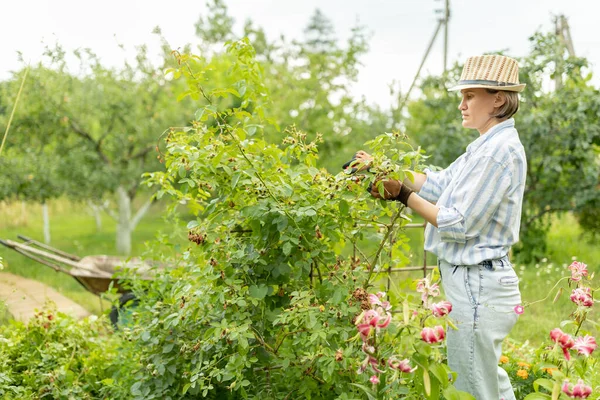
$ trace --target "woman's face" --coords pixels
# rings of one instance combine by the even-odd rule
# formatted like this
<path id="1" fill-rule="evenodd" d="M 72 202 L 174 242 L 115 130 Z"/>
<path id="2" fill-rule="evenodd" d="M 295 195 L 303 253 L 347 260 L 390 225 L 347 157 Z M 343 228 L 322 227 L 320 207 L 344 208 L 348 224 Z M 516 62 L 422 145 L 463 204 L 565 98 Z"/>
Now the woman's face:
<path id="1" fill-rule="evenodd" d="M 495 118 L 490 116 L 497 107 L 501 106 L 503 102 L 498 93 L 492 94 L 481 88 L 470 88 L 461 90 L 462 100 L 458 107 L 462 115 L 462 125 L 466 128 L 476 129 L 482 134 L 497 122 Z"/>

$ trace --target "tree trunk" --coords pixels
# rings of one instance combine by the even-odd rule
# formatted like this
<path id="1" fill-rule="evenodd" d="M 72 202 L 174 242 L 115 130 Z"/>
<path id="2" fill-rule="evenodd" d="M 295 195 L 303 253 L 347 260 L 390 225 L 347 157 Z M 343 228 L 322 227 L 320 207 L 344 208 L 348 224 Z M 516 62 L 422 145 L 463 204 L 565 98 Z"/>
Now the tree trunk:
<path id="1" fill-rule="evenodd" d="M 48 205 L 46 202 L 42 203 L 43 223 L 43 229 L 44 241 L 46 244 L 50 244 L 51 240 L 50 231 L 50 225 L 49 216 Z"/>
<path id="2" fill-rule="evenodd" d="M 96 228 L 96 232 L 99 233 L 102 231 L 102 221 L 100 209 L 97 207 L 96 206 L 93 210 L 95 220 Z"/>
<path id="3" fill-rule="evenodd" d="M 131 253 L 131 236 L 132 232 L 131 213 L 131 201 L 126 190 L 123 186 L 119 186 L 116 193 L 117 194 L 118 212 L 116 239 L 116 249 L 119 254 L 128 255 Z"/>
<path id="4" fill-rule="evenodd" d="M 90 200 L 89 202 L 88 200 L 88 205 L 90 208 L 94 217 L 95 221 L 96 228 L 96 232 L 99 233 L 102 231 L 102 220 L 101 216 L 102 216 L 101 212 L 103 208 L 103 207 L 97 204 Z"/>
<path id="5" fill-rule="evenodd" d="M 26 226 L 28 225 L 27 206 L 25 200 L 21 201 L 21 225 Z"/>

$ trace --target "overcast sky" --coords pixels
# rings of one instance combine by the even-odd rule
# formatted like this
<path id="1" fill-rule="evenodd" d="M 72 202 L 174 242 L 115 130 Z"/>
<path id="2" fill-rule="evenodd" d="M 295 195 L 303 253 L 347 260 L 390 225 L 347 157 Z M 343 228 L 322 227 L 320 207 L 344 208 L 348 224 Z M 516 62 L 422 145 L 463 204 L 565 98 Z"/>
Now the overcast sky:
<path id="1" fill-rule="evenodd" d="M 67 49 L 90 47 L 109 65 L 118 65 L 124 56 L 116 43 L 122 43 L 132 50 L 134 45 L 157 43 L 151 32 L 156 25 L 160 26 L 166 38 L 174 49 L 194 40 L 194 25 L 200 14 L 206 13 L 205 0 L 158 1 L 154 0 L 107 0 L 99 1 L 71 0 L 2 0 L 0 26 L 0 80 L 9 77 L 11 71 L 19 68 L 16 51 L 23 52 L 26 60 L 38 61 L 43 50 L 42 42 L 51 43 L 58 41 Z M 435 9 L 443 7 L 443 1 L 425 0 L 225 0 L 231 14 L 236 19 L 236 32 L 241 32 L 244 21 L 248 19 L 263 27 L 269 37 L 274 38 L 282 34 L 289 38 L 301 39 L 309 18 L 317 7 L 332 20 L 339 39 L 344 40 L 357 20 L 372 31 L 369 54 L 362 59 L 363 65 L 358 82 L 352 89 L 357 96 L 366 96 L 368 101 L 387 106 L 390 101 L 388 85 L 396 79 L 404 90 L 408 89 L 437 24 Z M 529 50 L 529 37 L 537 30 L 553 30 L 552 16 L 565 13 L 569 22 L 576 55 L 587 57 L 594 67 L 596 83 L 600 82 L 600 1 L 594 0 L 450 0 L 451 16 L 449 27 L 449 62 L 490 51 L 507 50 L 507 55 L 524 56 Z M 442 72 L 443 37 L 440 33 L 422 74 Z"/>

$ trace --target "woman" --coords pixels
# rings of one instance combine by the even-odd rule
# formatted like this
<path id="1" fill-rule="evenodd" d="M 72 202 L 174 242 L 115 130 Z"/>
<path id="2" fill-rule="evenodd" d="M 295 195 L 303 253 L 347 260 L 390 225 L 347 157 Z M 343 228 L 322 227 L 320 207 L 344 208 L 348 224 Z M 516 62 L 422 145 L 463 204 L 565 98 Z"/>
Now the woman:
<path id="1" fill-rule="evenodd" d="M 467 147 L 466 152 L 444 170 L 437 172 L 425 170 L 425 174 L 415 174 L 415 181 L 384 180 L 372 186 L 371 195 L 379 199 L 379 185 L 384 185 L 384 199 L 400 201 L 428 221 L 425 233 L 425 249 L 437 255 L 442 282 L 446 295 L 453 305 L 451 316 L 456 322 L 458 330 L 450 329 L 447 336 L 448 359 L 449 367 L 458 373 L 455 386 L 472 394 L 478 400 L 515 399 L 507 373 L 498 367 L 502 342 L 517 321 L 516 306 L 521 303 L 517 277 L 507 257 L 511 246 L 518 241 L 522 203 L 526 176 L 526 157 L 512 118 L 518 109 L 518 93 L 526 86 L 518 81 L 518 65 L 514 59 L 498 55 L 486 55 L 468 58 L 458 85 L 450 90 L 460 90 L 462 97 L 459 107 L 464 127 L 478 130 L 480 136 Z M 364 165 L 370 164 L 371 156 L 360 150 L 355 157 Z"/>

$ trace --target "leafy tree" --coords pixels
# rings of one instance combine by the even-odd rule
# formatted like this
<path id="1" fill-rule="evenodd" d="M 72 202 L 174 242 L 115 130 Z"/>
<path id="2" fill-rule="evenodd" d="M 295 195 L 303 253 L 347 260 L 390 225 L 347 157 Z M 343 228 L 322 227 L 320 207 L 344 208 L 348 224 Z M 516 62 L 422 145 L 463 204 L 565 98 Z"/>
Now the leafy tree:
<path id="1" fill-rule="evenodd" d="M 257 43 L 257 59 L 261 62 L 265 85 L 271 94 L 271 102 L 268 106 L 269 114 L 278 125 L 264 127 L 263 133 L 266 140 L 273 143 L 279 143 L 284 135 L 280 128 L 293 125 L 307 134 L 313 140 L 319 132 L 327 139 L 320 149 L 321 155 L 319 164 L 333 171 L 339 170 L 341 164 L 352 156 L 358 144 L 374 137 L 377 132 L 390 131 L 393 124 L 388 114 L 377 107 L 371 106 L 364 100 L 355 100 L 349 89 L 350 85 L 357 80 L 361 57 L 368 51 L 368 34 L 363 26 L 354 27 L 345 46 L 341 47 L 336 39 L 333 24 L 321 11 L 317 9 L 307 24 L 304 40 L 288 41 L 284 36 L 279 40 L 268 42 L 261 28 L 253 26 L 250 21 L 246 22 L 243 33 Z M 209 8 L 209 15 L 219 15 L 218 19 L 201 18 L 202 24 L 197 24 L 197 34 L 204 42 L 214 45 L 236 36 L 234 32 L 224 33 L 223 27 L 233 28 L 233 24 L 221 21 L 230 21 L 225 4 L 216 0 Z M 219 69 L 210 72 L 212 78 L 219 74 Z M 217 79 L 213 84 L 218 85 L 225 82 Z"/>
<path id="2" fill-rule="evenodd" d="M 42 63 L 31 69 L 19 116 L 15 119 L 9 145 L 14 148 L 13 155 L 19 157 L 26 153 L 26 147 L 40 149 L 46 154 L 53 171 L 57 171 L 56 179 L 51 180 L 61 187 L 54 194 L 66 194 L 75 199 L 99 200 L 106 194 L 116 194 L 117 212 L 108 210 L 117 221 L 116 247 L 119 253 L 128 254 L 131 248 L 131 233 L 150 205 L 148 200 L 133 216 L 132 205 L 140 187 L 141 173 L 161 168 L 154 152 L 158 139 L 165 127 L 185 124 L 189 102 L 174 103 L 173 83 L 163 77 L 163 71 L 172 58 L 165 56 L 162 66 L 155 66 L 149 60 L 144 47 L 139 47 L 134 64 L 126 63 L 122 68 L 107 68 L 90 50 L 77 50 L 74 55 L 79 59 L 81 67 L 77 74 L 70 72 L 66 64 L 64 51 L 58 46 L 48 50 L 48 65 Z M 8 82 L 7 87 L 16 84 Z"/>
<path id="3" fill-rule="evenodd" d="M 406 132 L 413 142 L 426 149 L 429 155 L 429 163 L 443 167 L 447 166 L 465 151 L 466 146 L 475 138 L 473 133 L 465 130 L 462 126 L 457 108 L 459 99 L 456 93 L 447 91 L 447 82 L 457 82 L 462 66 L 456 64 L 453 68 L 448 70 L 447 74 L 442 76 L 431 76 L 424 79 L 421 85 L 422 98 L 408 104 L 409 117 L 404 120 Z"/>
<path id="4" fill-rule="evenodd" d="M 523 60 L 524 77 L 528 87 L 523 96 L 523 114 L 520 118 L 520 130 L 522 139 L 528 155 L 528 169 L 524 211 L 522 219 L 522 227 L 526 234 L 522 242 L 522 250 L 527 252 L 527 247 L 538 248 L 534 256 L 542 256 L 545 248 L 545 234 L 549 228 L 552 214 L 570 211 L 580 212 L 590 218 L 580 219 L 584 225 L 593 229 L 600 225 L 597 213 L 590 212 L 600 200 L 600 193 L 597 188 L 600 177 L 600 91 L 591 84 L 591 72 L 584 74 L 587 64 L 585 59 L 567 56 L 564 46 L 554 34 L 544 35 L 538 33 L 532 37 L 533 48 L 531 54 Z M 563 74 L 563 84 L 548 93 L 543 91 L 543 85 L 557 74 Z"/>

